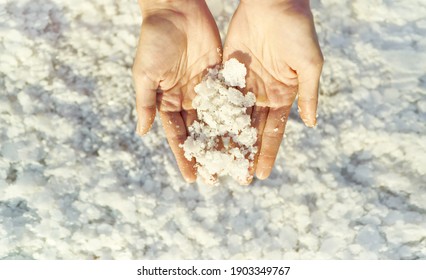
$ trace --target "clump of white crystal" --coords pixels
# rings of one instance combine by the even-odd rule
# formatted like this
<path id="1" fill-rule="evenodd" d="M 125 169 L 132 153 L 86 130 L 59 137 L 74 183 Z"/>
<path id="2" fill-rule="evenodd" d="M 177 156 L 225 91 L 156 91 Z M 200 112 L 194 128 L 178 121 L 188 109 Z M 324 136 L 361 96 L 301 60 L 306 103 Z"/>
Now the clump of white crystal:
<path id="1" fill-rule="evenodd" d="M 224 63 L 223 68 L 217 67 L 209 70 L 202 82 L 195 87 L 196 96 L 192 104 L 197 111 L 198 120 L 189 127 L 189 136 L 182 146 L 185 152 L 185 157 L 189 160 L 196 158 L 199 175 L 207 181 L 213 184 L 217 182 L 217 177 L 228 175 L 240 182 L 246 182 L 250 175 L 248 170 L 252 163 L 257 150 L 255 146 L 257 138 L 257 130 L 251 126 L 251 119 L 246 110 L 255 104 L 255 96 L 251 91 L 245 95 L 235 87 L 245 88 L 246 67 L 235 59 L 231 59 Z"/>
<path id="2" fill-rule="evenodd" d="M 231 58 L 231 59 L 225 62 L 223 70 L 221 72 L 222 75 L 226 85 L 233 87 L 237 87 L 244 88 L 246 84 L 245 83 L 245 77 L 247 73 L 246 69 L 244 64 L 240 63 L 237 59 Z"/>

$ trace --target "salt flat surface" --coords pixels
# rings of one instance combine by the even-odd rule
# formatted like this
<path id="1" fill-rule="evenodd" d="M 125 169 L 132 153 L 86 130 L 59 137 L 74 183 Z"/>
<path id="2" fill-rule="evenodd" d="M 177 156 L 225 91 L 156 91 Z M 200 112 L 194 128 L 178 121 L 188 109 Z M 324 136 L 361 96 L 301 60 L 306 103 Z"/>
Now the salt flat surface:
<path id="1" fill-rule="evenodd" d="M 104 259 L 193 258 L 334 259 L 426 259 L 426 18 L 426 5 L 423 0 L 401 1 L 324 0 L 312 2 L 318 33 L 326 61 L 322 79 L 318 128 L 306 129 L 294 109 L 287 126 L 286 136 L 270 178 L 244 188 L 231 181 L 214 188 L 200 183 L 189 185 L 181 178 L 158 121 L 147 136 L 140 138 L 135 134 L 135 105 L 130 72 L 141 20 L 136 1 L 88 0 L 69 1 L 51 0 L 0 1 L 0 259 Z M 223 36 L 238 1 L 209 0 Z"/>

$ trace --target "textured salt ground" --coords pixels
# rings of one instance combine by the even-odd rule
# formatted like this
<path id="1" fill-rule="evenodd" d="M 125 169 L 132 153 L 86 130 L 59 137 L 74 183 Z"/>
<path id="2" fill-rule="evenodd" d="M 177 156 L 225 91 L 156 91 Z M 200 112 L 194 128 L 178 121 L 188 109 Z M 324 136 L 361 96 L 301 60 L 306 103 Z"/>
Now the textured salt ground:
<path id="1" fill-rule="evenodd" d="M 72 259 L 217 258 L 388 259 L 426 259 L 426 66 L 426 4 L 422 0 L 402 1 L 321 0 L 312 2 L 319 37 L 326 60 L 322 79 L 318 128 L 306 129 L 293 109 L 274 170 L 268 180 L 255 182 L 249 187 L 241 187 L 232 182 L 213 188 L 198 184 L 188 185 L 182 180 L 158 122 L 154 126 L 152 132 L 142 139 L 135 135 L 134 98 L 130 72 L 139 29 L 140 16 L 135 0 L 115 1 L 10 1 L 0 0 L 0 258 Z M 210 4 L 223 34 L 237 1 L 211 1 Z"/>

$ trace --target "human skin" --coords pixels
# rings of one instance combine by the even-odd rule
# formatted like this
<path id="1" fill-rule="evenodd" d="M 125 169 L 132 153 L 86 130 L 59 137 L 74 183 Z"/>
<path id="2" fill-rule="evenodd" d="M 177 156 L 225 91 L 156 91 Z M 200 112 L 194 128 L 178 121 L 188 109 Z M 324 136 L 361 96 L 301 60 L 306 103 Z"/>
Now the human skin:
<path id="1" fill-rule="evenodd" d="M 137 133 L 144 135 L 150 130 L 158 110 L 167 139 L 184 179 L 189 182 L 196 181 L 195 161 L 188 161 L 184 156 L 184 151 L 179 145 L 184 143 L 188 135 L 188 128 L 196 118 L 196 113 L 192 106 L 192 101 L 195 96 L 194 86 L 201 81 L 206 69 L 222 62 L 221 51 L 222 47 L 219 33 L 215 22 L 204 0 L 139 0 L 143 21 L 141 28 L 139 42 L 133 66 L 133 78 L 136 95 L 136 109 L 138 117 Z"/>
<path id="2" fill-rule="evenodd" d="M 323 58 L 318 41 L 308 0 L 241 0 L 239 5 L 231 21 L 224 47 L 224 62 L 230 58 L 236 58 L 245 64 L 248 69 L 247 74 L 247 85 L 245 90 L 253 92 L 257 98 L 256 103 L 251 112 L 252 125 L 258 129 L 258 143 L 259 151 L 255 159 L 253 167 L 250 171 L 251 175 L 255 173 L 259 179 L 265 179 L 270 175 L 280 146 L 291 107 L 297 96 L 300 117 L 307 126 L 312 127 L 316 125 L 316 117 L 318 98 L 318 87 L 323 64 Z M 249 177 L 247 184 L 251 182 L 252 176 Z"/>

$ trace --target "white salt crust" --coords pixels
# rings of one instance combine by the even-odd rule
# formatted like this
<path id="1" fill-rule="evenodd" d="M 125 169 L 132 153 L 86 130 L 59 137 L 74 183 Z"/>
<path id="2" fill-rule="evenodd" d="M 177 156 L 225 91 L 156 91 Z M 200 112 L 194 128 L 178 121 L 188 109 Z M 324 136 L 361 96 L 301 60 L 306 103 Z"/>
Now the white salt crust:
<path id="1" fill-rule="evenodd" d="M 257 139 L 257 130 L 251 126 L 251 119 L 246 110 L 255 104 L 255 96 L 251 91 L 245 95 L 235 87 L 245 88 L 246 67 L 236 59 L 231 59 L 224 63 L 223 68 L 217 67 L 209 70 L 202 82 L 195 87 L 196 96 L 192 104 L 197 111 L 198 120 L 189 127 L 189 136 L 182 146 L 185 151 L 185 157 L 189 160 L 195 158 L 197 162 L 198 174 L 207 182 L 213 184 L 218 183 L 218 177 L 228 175 L 240 182 L 246 182 L 250 175 L 248 170 L 258 149 L 254 146 Z"/>
<path id="2" fill-rule="evenodd" d="M 398 1 L 325 0 L 311 1 L 319 38 L 326 61 L 321 79 L 320 113 L 322 121 L 316 129 L 306 129 L 296 116 L 287 124 L 285 143 L 279 150 L 272 174 L 267 180 L 255 180 L 247 189 L 230 180 L 213 189 L 200 184 L 186 184 L 179 171 L 158 117 L 150 133 L 141 138 L 134 131 L 136 117 L 134 92 L 129 70 L 139 38 L 140 12 L 136 0 L 89 0 L 33 0 L 29 1 L 0 1 L 0 164 L 0 259 L 167 259 L 426 259 L 426 178 L 426 90 L 424 64 L 426 60 L 426 6 L 424 0 Z M 239 0 L 207 0 L 224 39 L 230 18 L 238 5 Z"/>

